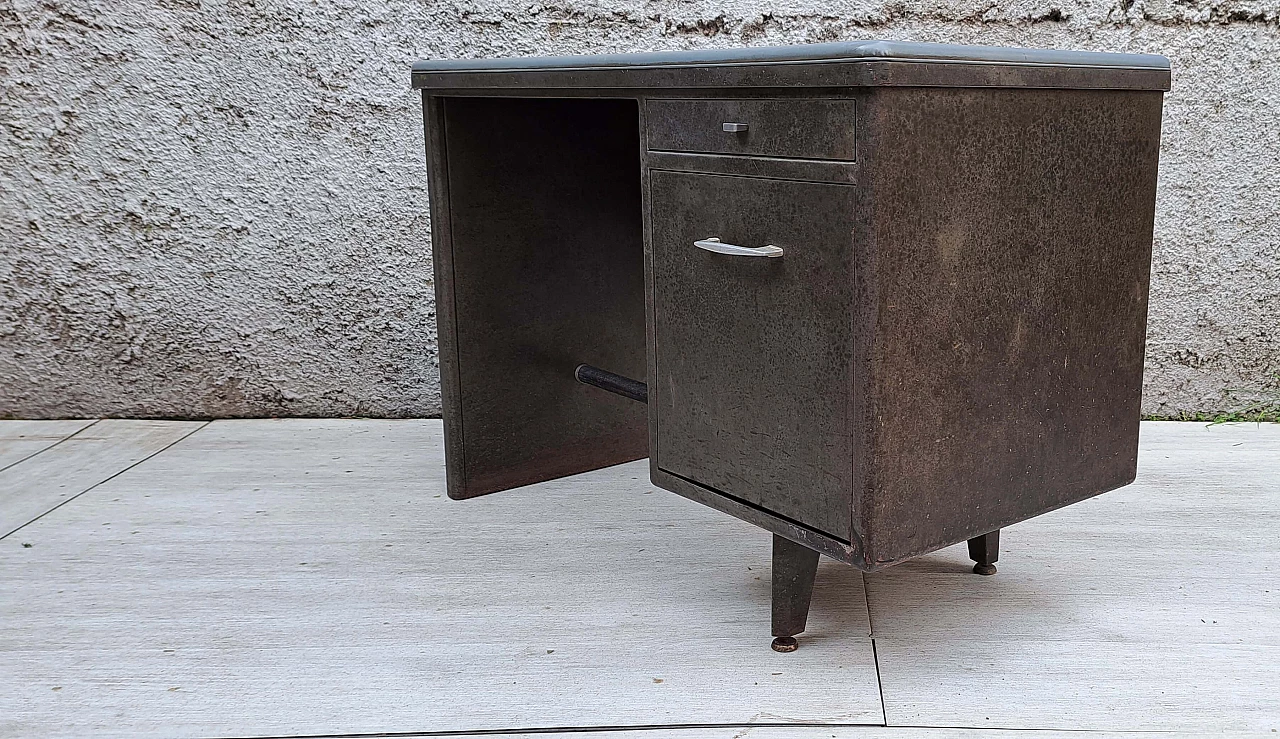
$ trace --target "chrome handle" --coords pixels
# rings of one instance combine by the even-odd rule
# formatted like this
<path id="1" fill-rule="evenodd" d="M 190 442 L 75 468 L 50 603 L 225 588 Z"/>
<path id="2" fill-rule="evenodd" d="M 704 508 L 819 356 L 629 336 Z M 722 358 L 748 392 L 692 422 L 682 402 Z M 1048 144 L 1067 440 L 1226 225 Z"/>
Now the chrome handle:
<path id="1" fill-rule="evenodd" d="M 784 252 L 782 248 L 774 245 L 768 245 L 760 247 L 747 247 L 724 243 L 718 238 L 712 237 L 703 240 L 695 241 L 693 246 L 709 251 L 723 254 L 760 257 L 782 257 Z"/>
<path id="2" fill-rule="evenodd" d="M 726 122 L 722 124 L 722 129 L 724 132 L 735 133 L 739 133 L 746 132 L 750 125 L 746 123 L 730 122 Z"/>

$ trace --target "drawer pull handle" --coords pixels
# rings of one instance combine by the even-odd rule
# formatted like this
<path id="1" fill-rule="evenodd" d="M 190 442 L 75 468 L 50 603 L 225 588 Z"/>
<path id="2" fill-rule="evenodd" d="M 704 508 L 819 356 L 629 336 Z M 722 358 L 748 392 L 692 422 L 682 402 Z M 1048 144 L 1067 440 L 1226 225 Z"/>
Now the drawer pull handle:
<path id="1" fill-rule="evenodd" d="M 760 247 L 747 247 L 724 243 L 719 238 L 714 237 L 694 242 L 694 246 L 709 251 L 723 254 L 760 257 L 782 257 L 784 252 L 782 248 L 774 245 L 768 245 Z"/>
<path id="2" fill-rule="evenodd" d="M 722 123 L 722 131 L 730 133 L 742 133 L 747 131 L 750 125 L 746 123 L 730 122 Z"/>

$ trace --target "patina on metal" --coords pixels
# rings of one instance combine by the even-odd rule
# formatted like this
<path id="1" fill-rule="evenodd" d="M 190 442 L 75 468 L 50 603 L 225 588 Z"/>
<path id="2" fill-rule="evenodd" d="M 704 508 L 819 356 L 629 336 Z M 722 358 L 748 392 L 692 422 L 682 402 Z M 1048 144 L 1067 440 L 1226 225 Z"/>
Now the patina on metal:
<path id="1" fill-rule="evenodd" d="M 804 626 L 819 553 L 870 572 L 967 539 L 975 573 L 994 574 L 1001 528 L 1128 483 L 1134 478 L 1162 102 L 1171 75 L 1164 57 L 879 42 L 576 57 L 420 62 L 412 81 L 422 91 L 427 139 L 449 494 L 462 499 L 649 456 L 652 482 L 774 533 L 774 648 L 789 650 Z"/>

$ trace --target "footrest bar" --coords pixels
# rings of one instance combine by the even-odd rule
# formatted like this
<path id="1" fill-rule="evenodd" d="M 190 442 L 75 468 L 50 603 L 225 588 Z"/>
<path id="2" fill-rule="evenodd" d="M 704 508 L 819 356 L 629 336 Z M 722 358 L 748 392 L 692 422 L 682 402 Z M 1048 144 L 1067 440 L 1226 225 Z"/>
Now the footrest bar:
<path id="1" fill-rule="evenodd" d="M 575 377 L 579 382 L 599 388 L 646 404 L 648 396 L 646 383 L 629 378 L 586 364 L 579 364 L 575 370 Z"/>

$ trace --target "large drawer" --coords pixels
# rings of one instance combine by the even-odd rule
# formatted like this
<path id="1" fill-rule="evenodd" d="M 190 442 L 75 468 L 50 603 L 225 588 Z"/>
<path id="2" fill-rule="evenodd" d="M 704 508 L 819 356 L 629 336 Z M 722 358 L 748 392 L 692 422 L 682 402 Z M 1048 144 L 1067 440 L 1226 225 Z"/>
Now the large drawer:
<path id="1" fill-rule="evenodd" d="M 810 98 L 806 99 L 648 99 L 646 106 L 646 143 L 649 150 L 730 154 L 756 156 L 855 161 L 855 102 L 849 99 Z"/>
<path id="2" fill-rule="evenodd" d="M 855 186 L 663 171 L 651 171 L 655 349 L 655 376 L 649 380 L 651 422 L 656 424 L 655 464 L 661 469 L 845 541 L 851 537 L 852 425 L 850 402 L 856 251 Z M 769 246 L 783 249 L 780 258 L 709 251 L 729 245 L 758 249 Z"/>

